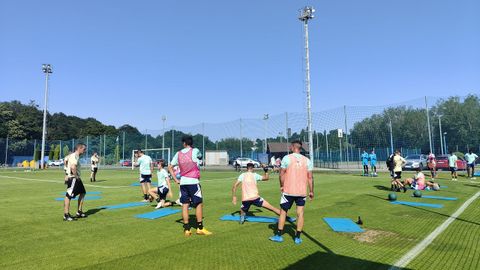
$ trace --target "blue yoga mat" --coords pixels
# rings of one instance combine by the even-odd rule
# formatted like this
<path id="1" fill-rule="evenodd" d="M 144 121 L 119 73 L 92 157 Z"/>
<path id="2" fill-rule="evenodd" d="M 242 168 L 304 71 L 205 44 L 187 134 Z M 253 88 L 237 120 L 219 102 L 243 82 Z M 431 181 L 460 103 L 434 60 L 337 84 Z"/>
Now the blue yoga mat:
<path id="1" fill-rule="evenodd" d="M 441 200 L 454 201 L 458 200 L 457 198 L 453 197 L 445 197 L 430 195 L 432 196 L 428 195 L 424 195 L 420 198 L 434 199 Z"/>
<path id="2" fill-rule="evenodd" d="M 142 185 L 138 182 L 134 182 L 136 183 L 132 183 L 131 186 L 140 186 Z M 152 187 L 153 186 L 157 186 L 157 184 L 155 183 L 150 183 Z"/>
<path id="3" fill-rule="evenodd" d="M 401 205 L 414 206 L 426 207 L 437 208 L 443 208 L 443 205 L 439 204 L 435 204 L 423 203 L 416 202 L 398 201 L 394 201 L 390 203 L 393 204 Z"/>
<path id="4" fill-rule="evenodd" d="M 154 212 L 150 212 L 136 215 L 134 216 L 138 218 L 151 219 L 151 220 L 155 219 L 170 215 L 175 214 L 180 212 L 182 211 L 178 209 L 164 208 L 163 209 L 152 211 Z"/>
<path id="5" fill-rule="evenodd" d="M 101 196 L 85 196 L 84 200 L 96 200 L 101 199 Z M 56 201 L 64 201 L 64 197 L 62 198 L 55 198 Z M 78 196 L 75 198 L 71 200 L 78 200 Z"/>
<path id="6" fill-rule="evenodd" d="M 87 195 L 98 195 L 102 193 L 103 192 L 97 191 L 93 191 L 91 192 L 86 192 Z M 67 192 L 60 192 L 60 194 L 64 194 Z"/>
<path id="7" fill-rule="evenodd" d="M 363 232 L 365 231 L 350 219 L 346 218 L 323 218 L 323 219 L 332 230 L 336 232 L 360 233 Z"/>
<path id="8" fill-rule="evenodd" d="M 114 209 L 118 209 L 127 208 L 131 207 L 144 206 L 148 204 L 147 202 L 130 202 L 132 203 L 117 204 L 119 205 L 103 206 L 99 208 L 101 208 L 109 210 Z"/>
<path id="9" fill-rule="evenodd" d="M 480 176 L 480 172 L 476 172 L 475 171 L 474 176 Z"/>
<path id="10" fill-rule="evenodd" d="M 278 221 L 278 217 L 273 217 L 255 216 L 246 216 L 246 221 L 251 222 L 270 223 L 277 223 Z M 220 220 L 225 221 L 234 221 L 239 222 L 240 220 L 240 216 L 238 215 L 225 215 L 221 217 Z M 286 219 L 290 222 L 293 222 L 297 219 L 289 217 Z"/>

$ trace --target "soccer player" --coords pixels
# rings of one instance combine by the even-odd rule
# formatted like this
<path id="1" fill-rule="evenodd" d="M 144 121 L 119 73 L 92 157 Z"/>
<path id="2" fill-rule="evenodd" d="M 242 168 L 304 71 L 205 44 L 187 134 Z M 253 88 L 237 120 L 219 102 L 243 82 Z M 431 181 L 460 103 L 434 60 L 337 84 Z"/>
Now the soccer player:
<path id="1" fill-rule="evenodd" d="M 91 171 L 90 182 L 96 182 L 96 176 L 98 169 L 98 164 L 99 160 L 98 155 L 96 152 L 94 152 L 91 158 Z"/>
<path id="2" fill-rule="evenodd" d="M 361 156 L 362 163 L 363 167 L 363 176 L 368 176 L 369 174 L 368 164 L 369 158 L 369 154 L 364 150 Z"/>
<path id="3" fill-rule="evenodd" d="M 65 173 L 64 181 L 67 182 L 69 173 L 68 172 L 68 159 L 70 154 L 72 154 L 72 153 L 70 150 L 69 153 L 65 156 L 63 160 L 64 166 L 63 168 Z"/>
<path id="4" fill-rule="evenodd" d="M 468 178 L 473 179 L 471 180 L 477 179 L 474 177 L 475 169 L 475 163 L 478 158 L 478 156 L 474 153 L 473 153 L 472 149 L 469 149 L 469 153 L 465 154 L 465 158 L 467 162 L 467 170 Z"/>
<path id="5" fill-rule="evenodd" d="M 392 191 L 400 191 L 401 188 L 404 192 L 406 192 L 406 188 L 401 181 L 402 167 L 406 164 L 406 160 L 402 157 L 400 151 L 396 149 L 395 155 L 393 159 L 394 169 L 394 174 L 392 184 L 392 188 L 391 186 Z"/>
<path id="6" fill-rule="evenodd" d="M 427 161 L 428 167 L 430 170 L 432 180 L 434 180 L 436 176 L 436 159 L 435 155 L 431 152 L 430 152 L 427 158 Z"/>
<path id="7" fill-rule="evenodd" d="M 263 207 L 279 215 L 280 215 L 280 210 L 274 207 L 267 201 L 260 197 L 259 192 L 257 186 L 257 181 L 269 181 L 268 167 L 264 167 L 264 175 L 262 176 L 254 172 L 254 163 L 247 163 L 247 172 L 241 174 L 233 185 L 232 190 L 232 202 L 235 206 L 237 202 L 236 191 L 238 186 L 241 185 L 242 187 L 242 203 L 240 211 L 240 224 L 244 223 L 246 215 L 249 209 L 252 204 L 258 207 Z"/>
<path id="8" fill-rule="evenodd" d="M 175 175 L 173 167 L 177 165 L 179 166 L 181 178 L 180 179 L 180 188 L 181 196 L 180 201 L 182 204 L 182 211 L 184 234 L 185 236 L 189 236 L 192 234 L 189 222 L 189 218 L 188 209 L 190 205 L 196 209 L 197 228 L 196 233 L 198 235 L 209 235 L 213 234 L 203 227 L 203 200 L 201 187 L 199 183 L 200 175 L 199 165 L 201 164 L 202 155 L 198 148 L 193 148 L 193 139 L 191 135 L 187 135 L 182 138 L 183 147 L 184 148 L 176 153 L 169 165 L 168 168 L 171 175 Z"/>
<path id="9" fill-rule="evenodd" d="M 458 171 L 457 162 L 458 158 L 453 151 L 450 151 L 450 154 L 448 158 L 449 166 L 451 172 L 452 180 L 453 181 L 457 181 L 457 169 Z"/>
<path id="10" fill-rule="evenodd" d="M 155 208 L 158 209 L 165 207 L 171 206 L 173 204 L 170 202 L 166 202 L 167 196 L 172 199 L 172 191 L 170 182 L 170 178 L 167 172 L 164 167 L 165 167 L 165 162 L 162 158 L 158 163 L 158 169 L 157 173 L 158 179 L 158 184 L 156 188 L 151 188 L 148 193 L 155 199 L 159 202 Z"/>
<path id="11" fill-rule="evenodd" d="M 369 156 L 370 163 L 372 174 L 372 176 L 377 176 L 376 164 L 377 162 L 377 157 L 374 150 L 372 150 L 370 155 Z"/>
<path id="12" fill-rule="evenodd" d="M 76 215 L 77 218 L 84 218 L 87 216 L 83 211 L 83 204 L 86 191 L 80 177 L 80 157 L 85 151 L 86 145 L 81 143 L 76 145 L 75 150 L 72 154 L 68 155 L 68 161 L 67 159 L 68 169 L 68 178 L 66 182 L 67 186 L 67 189 L 64 200 L 64 212 L 63 221 L 72 221 L 73 219 L 69 212 L 71 199 L 74 199 L 78 194 L 78 209 Z"/>
<path id="13" fill-rule="evenodd" d="M 313 169 L 313 164 L 311 160 L 300 154 L 302 147 L 301 141 L 296 140 L 291 143 L 291 149 L 292 153 L 284 157 L 282 161 L 280 175 L 280 187 L 282 192 L 280 205 L 281 209 L 278 224 L 278 228 L 274 236 L 268 238 L 272 241 L 277 242 L 283 242 L 284 240 L 282 236 L 288 210 L 289 210 L 294 202 L 296 203 L 297 221 L 297 226 L 294 240 L 295 244 L 301 244 L 302 242 L 301 235 L 304 223 L 304 208 L 307 195 L 311 201 L 314 197 L 314 187 L 312 171 Z M 307 185 L 309 192 L 307 193 Z"/>
<path id="14" fill-rule="evenodd" d="M 148 192 L 151 188 L 151 180 L 153 172 L 152 159 L 141 150 L 138 150 L 134 157 L 138 157 L 138 158 L 135 163 L 134 161 L 134 166 L 139 167 L 140 174 L 140 178 L 139 180 L 141 185 L 141 189 L 143 193 L 143 202 L 149 202 L 149 197 Z"/>
<path id="15" fill-rule="evenodd" d="M 425 181 L 425 176 L 422 172 L 421 166 L 415 169 L 417 173 L 415 174 L 414 178 L 408 178 L 404 181 L 404 185 L 410 185 L 413 189 L 418 190 L 422 190 L 431 189 L 436 191 L 440 190 L 440 185 L 432 181 Z"/>

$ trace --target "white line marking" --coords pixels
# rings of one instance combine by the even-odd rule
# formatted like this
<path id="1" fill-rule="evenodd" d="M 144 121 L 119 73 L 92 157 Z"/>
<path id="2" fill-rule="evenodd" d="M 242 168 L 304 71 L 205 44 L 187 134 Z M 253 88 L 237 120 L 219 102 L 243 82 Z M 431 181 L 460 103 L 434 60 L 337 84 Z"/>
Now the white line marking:
<path id="1" fill-rule="evenodd" d="M 439 236 L 442 232 L 446 230 L 451 223 L 458 218 L 471 203 L 480 196 L 480 191 L 479 191 L 458 208 L 453 214 L 423 240 L 413 248 L 400 259 L 393 265 L 388 270 L 393 270 L 405 268 L 410 262 L 414 259 L 435 240 L 435 238 Z"/>
<path id="2" fill-rule="evenodd" d="M 0 175 L 0 177 L 4 178 L 13 179 L 23 180 L 30 181 L 42 182 L 55 183 L 59 183 L 64 184 L 64 181 L 52 180 L 41 179 L 25 178 L 9 176 Z M 128 188 L 131 186 L 102 186 L 90 184 L 84 184 L 84 186 L 96 187 L 100 188 L 104 188 L 108 189 L 110 188 L 114 189 L 119 188 Z"/>

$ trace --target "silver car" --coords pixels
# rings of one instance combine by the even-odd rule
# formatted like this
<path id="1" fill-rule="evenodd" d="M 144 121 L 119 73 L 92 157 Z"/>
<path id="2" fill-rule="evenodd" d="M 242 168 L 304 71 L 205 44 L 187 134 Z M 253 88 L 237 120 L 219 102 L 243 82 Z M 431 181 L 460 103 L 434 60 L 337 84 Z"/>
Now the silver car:
<path id="1" fill-rule="evenodd" d="M 427 166 L 427 156 L 422 154 L 412 154 L 414 155 L 409 155 L 404 159 L 406 159 L 406 163 L 404 167 L 404 169 L 409 170 L 414 170 L 420 167 L 421 169 L 425 169 Z"/>
<path id="2" fill-rule="evenodd" d="M 233 165 L 237 164 L 241 167 L 246 167 L 248 163 L 253 163 L 255 168 L 256 168 L 260 167 L 260 163 L 249 158 L 237 158 L 233 163 Z"/>

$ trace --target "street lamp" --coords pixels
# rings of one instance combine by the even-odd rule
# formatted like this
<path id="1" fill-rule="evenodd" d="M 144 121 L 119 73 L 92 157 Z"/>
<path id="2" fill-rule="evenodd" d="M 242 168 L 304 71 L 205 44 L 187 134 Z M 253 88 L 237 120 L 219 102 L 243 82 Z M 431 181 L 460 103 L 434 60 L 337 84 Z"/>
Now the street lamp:
<path id="1" fill-rule="evenodd" d="M 264 114 L 263 121 L 264 119 L 264 153 L 268 152 L 267 151 L 267 121 L 269 118 L 269 114 Z"/>
<path id="2" fill-rule="evenodd" d="M 307 99 L 307 126 L 309 145 L 309 156 L 312 161 L 314 156 L 313 149 L 313 136 L 312 123 L 311 102 L 310 79 L 309 51 L 309 46 L 308 25 L 308 21 L 314 18 L 313 14 L 316 10 L 312 7 L 306 6 L 300 12 L 299 20 L 303 22 L 304 26 L 305 44 L 305 60 L 306 64 L 305 73 L 306 71 L 305 83 Z"/>
<path id="3" fill-rule="evenodd" d="M 446 138 L 447 132 L 444 132 L 443 135 L 443 139 L 444 137 L 443 142 L 444 140 L 445 153 L 448 153 L 448 150 Z"/>
<path id="4" fill-rule="evenodd" d="M 52 72 L 52 66 L 49 64 L 44 64 L 43 63 L 42 68 L 43 73 L 45 73 L 45 84 L 44 101 L 43 122 L 42 134 L 41 155 L 41 159 L 40 163 L 41 165 L 41 169 L 44 169 L 45 146 L 46 134 L 46 123 L 47 119 L 46 118 L 47 114 L 48 98 L 48 88 L 49 76 Z"/>

